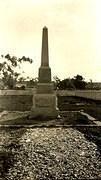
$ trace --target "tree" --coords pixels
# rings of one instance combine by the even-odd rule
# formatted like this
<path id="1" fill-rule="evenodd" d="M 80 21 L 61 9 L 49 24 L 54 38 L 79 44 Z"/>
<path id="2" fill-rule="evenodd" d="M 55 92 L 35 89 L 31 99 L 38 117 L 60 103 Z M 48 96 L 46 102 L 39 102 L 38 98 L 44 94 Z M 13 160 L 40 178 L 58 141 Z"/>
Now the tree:
<path id="1" fill-rule="evenodd" d="M 74 78 L 72 78 L 72 82 L 74 85 L 76 89 L 85 89 L 86 88 L 86 84 L 87 84 L 84 80 L 84 78 L 80 75 L 76 74 L 78 75 L 74 76 Z"/>
<path id="2" fill-rule="evenodd" d="M 56 76 L 54 77 L 55 81 L 55 86 L 56 88 L 55 89 L 65 90 L 66 89 L 74 89 L 75 88 L 70 78 L 65 79 L 61 80 Z"/>
<path id="3" fill-rule="evenodd" d="M 27 87 L 31 88 L 37 85 L 38 79 L 39 78 L 34 78 L 30 79 L 27 83 Z"/>
<path id="4" fill-rule="evenodd" d="M 53 79 L 54 85 L 54 89 L 59 89 L 59 87 L 58 86 L 61 81 L 57 76 L 55 76 L 53 77 L 54 81 Z"/>
<path id="5" fill-rule="evenodd" d="M 76 74 L 78 75 L 74 76 L 74 78 L 70 79 L 72 78 L 68 78 L 61 80 L 56 76 L 55 76 L 54 80 L 55 78 L 55 83 L 56 89 L 64 90 L 69 89 L 69 90 L 78 89 L 85 89 L 86 88 L 86 84 L 87 84 L 84 80 L 84 78 L 80 75 Z"/>
<path id="6" fill-rule="evenodd" d="M 0 80 L 1 78 L 4 84 L 4 86 L 5 86 L 10 89 L 13 89 L 19 76 L 20 76 L 20 73 L 17 72 L 17 66 L 20 70 L 21 66 L 21 64 L 22 64 L 26 62 L 32 63 L 34 61 L 28 57 L 27 59 L 25 56 L 20 57 L 22 58 L 18 58 L 15 56 L 10 56 L 8 53 L 7 55 L 3 56 L 5 55 L 1 55 L 1 59 L 4 61 L 1 63 L 0 64 Z"/>

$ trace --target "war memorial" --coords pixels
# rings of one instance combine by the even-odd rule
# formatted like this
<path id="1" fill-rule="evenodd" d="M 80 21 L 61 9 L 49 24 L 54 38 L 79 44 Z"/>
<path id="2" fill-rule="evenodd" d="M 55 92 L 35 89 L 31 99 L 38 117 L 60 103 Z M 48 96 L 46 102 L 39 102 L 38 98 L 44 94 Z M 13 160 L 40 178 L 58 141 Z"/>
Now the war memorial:
<path id="1" fill-rule="evenodd" d="M 9 125 L 7 124 L 18 125 L 33 124 L 34 127 L 35 122 L 39 123 L 43 120 L 47 121 L 52 119 L 56 121 L 51 125 L 63 125 L 64 123 L 64 119 L 66 119 L 65 124 L 66 125 L 78 124 L 77 120 L 80 119 L 82 124 L 83 122 L 83 118 L 87 120 L 87 122 L 91 123 L 92 124 L 96 123 L 97 125 L 101 124 L 101 122 L 96 121 L 96 119 L 100 119 L 100 109 L 101 107 L 99 105 L 101 101 L 101 91 L 87 90 L 54 90 L 54 85 L 52 81 L 51 72 L 51 68 L 49 65 L 49 58 L 48 37 L 48 29 L 45 25 L 42 30 L 42 39 L 41 60 L 41 64 L 38 71 L 38 81 L 36 86 L 35 89 L 31 88 L 28 91 L 27 89 L 23 90 L 0 90 L 0 113 L 1 111 L 0 118 L 0 124 L 4 125 L 2 124 Z M 80 111 L 83 110 L 84 112 Z M 91 117 L 94 116 L 95 118 Z"/>
<path id="2" fill-rule="evenodd" d="M 51 79 L 51 69 L 49 65 L 48 38 L 48 31 L 47 27 L 44 27 L 42 33 L 42 41 L 41 64 L 38 75 L 38 82 L 36 87 L 36 91 L 32 90 L 28 91 L 27 90 L 19 91 L 8 90 L 1 91 L 0 104 L 0 111 L 1 109 L 0 118 L 0 180 L 4 180 L 5 179 L 10 180 L 14 179 L 15 180 L 35 180 L 41 180 L 72 179 L 70 180 L 79 179 L 101 179 L 100 167 L 101 165 L 101 125 L 101 121 L 99 121 L 83 111 L 81 112 L 82 108 L 87 108 L 83 110 L 86 110 L 92 107 L 95 108 L 97 113 L 97 107 L 100 108 L 98 103 L 96 107 L 95 102 L 100 102 L 97 98 L 101 97 L 99 92 L 99 95 L 94 92 L 91 94 L 91 98 L 89 101 L 89 92 L 83 91 L 67 91 L 57 92 L 58 96 L 63 99 L 63 102 L 61 101 L 57 103 L 57 97 L 54 91 L 54 86 Z M 81 100 L 83 100 L 83 106 L 80 105 Z M 85 106 L 85 100 L 80 98 L 87 98 Z"/>
<path id="3" fill-rule="evenodd" d="M 50 118 L 57 118 L 58 114 L 57 105 L 57 100 L 56 96 L 54 92 L 54 89 L 53 84 L 51 80 L 51 68 L 49 66 L 49 60 L 48 43 L 48 31 L 47 27 L 45 27 L 43 28 L 42 41 L 42 48 L 41 61 L 41 65 L 39 69 L 38 79 L 39 79 L 36 89 L 36 93 L 33 96 L 33 106 L 31 110 L 30 118 L 34 118 L 38 116 Z"/>

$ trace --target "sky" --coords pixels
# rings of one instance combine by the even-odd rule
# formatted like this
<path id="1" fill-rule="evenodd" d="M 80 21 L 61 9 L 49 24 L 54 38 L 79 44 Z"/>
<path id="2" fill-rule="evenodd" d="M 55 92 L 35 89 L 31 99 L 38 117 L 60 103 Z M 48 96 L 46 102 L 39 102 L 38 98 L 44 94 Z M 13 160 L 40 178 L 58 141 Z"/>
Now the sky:
<path id="1" fill-rule="evenodd" d="M 38 76 L 38 69 L 41 63 L 41 56 L 42 34 L 42 28 L 46 25 L 48 29 L 49 49 L 49 61 L 52 72 L 52 77 L 57 76 L 61 79 L 72 77 L 76 76 L 78 74 L 82 75 L 87 81 L 91 80 L 101 82 L 101 0 L 0 0 L 0 54 L 8 54 L 14 55 L 18 57 L 24 56 L 29 57 L 33 59 L 33 64 L 29 65 L 30 64 L 24 65 L 23 64 L 22 71 L 24 70 L 26 76 L 30 76 L 34 78 Z"/>

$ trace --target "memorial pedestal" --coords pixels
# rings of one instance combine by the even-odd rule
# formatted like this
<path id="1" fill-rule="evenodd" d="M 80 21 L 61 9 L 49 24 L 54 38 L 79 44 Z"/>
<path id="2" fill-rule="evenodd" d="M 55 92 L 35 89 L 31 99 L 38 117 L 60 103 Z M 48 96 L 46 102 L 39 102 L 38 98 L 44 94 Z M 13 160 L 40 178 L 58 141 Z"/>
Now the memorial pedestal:
<path id="1" fill-rule="evenodd" d="M 30 118 L 42 117 L 42 118 L 46 117 L 44 118 L 49 118 L 54 119 L 52 118 L 57 118 L 58 114 L 57 107 L 57 102 L 56 95 L 54 94 L 35 94 L 33 97 L 33 106 L 31 111 Z"/>

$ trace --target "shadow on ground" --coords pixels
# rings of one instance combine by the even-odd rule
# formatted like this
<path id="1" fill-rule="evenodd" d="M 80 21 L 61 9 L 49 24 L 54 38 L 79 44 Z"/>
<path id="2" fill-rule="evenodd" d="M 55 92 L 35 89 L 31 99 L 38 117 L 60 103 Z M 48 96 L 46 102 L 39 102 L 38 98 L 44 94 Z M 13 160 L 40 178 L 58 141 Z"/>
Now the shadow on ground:
<path id="1" fill-rule="evenodd" d="M 84 134 L 85 138 L 90 141 L 91 141 L 97 145 L 98 152 L 98 156 L 99 154 L 101 157 L 101 126 L 91 126 L 93 127 L 87 126 L 86 127 L 84 126 L 85 127 L 81 126 L 83 127 L 77 126 L 79 127 L 75 127 L 73 128 L 79 131 Z"/>
<path id="2" fill-rule="evenodd" d="M 7 138 L 8 138 L 7 141 L 7 143 L 3 142 L 2 146 L 1 144 L 2 148 L 0 147 L 0 180 L 3 179 L 1 180 L 5 180 L 6 179 L 6 175 L 10 167 L 11 168 L 13 166 L 16 161 L 16 155 L 17 151 L 20 147 L 19 143 L 19 139 L 23 134 L 24 132 L 25 134 L 26 129 L 24 128 L 7 128 L 1 127 L 3 128 L 0 128 L 1 133 L 3 131 L 5 134 L 5 130 L 8 135 Z M 1 140 L 2 142 L 2 139 Z"/>

